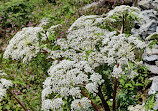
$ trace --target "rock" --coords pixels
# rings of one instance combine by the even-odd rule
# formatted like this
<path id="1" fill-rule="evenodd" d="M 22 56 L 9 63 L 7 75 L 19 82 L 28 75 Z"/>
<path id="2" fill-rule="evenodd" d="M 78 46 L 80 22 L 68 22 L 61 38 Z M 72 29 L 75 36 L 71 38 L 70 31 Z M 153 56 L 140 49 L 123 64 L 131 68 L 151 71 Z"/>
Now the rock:
<path id="1" fill-rule="evenodd" d="M 146 52 L 145 56 L 148 55 L 158 55 L 158 45 L 156 45 L 152 47 L 152 48 L 151 50 L 148 46 L 145 50 L 145 54 Z"/>
<path id="2" fill-rule="evenodd" d="M 140 0 L 142 1 L 138 2 L 138 5 L 145 11 L 141 11 L 140 15 L 139 15 L 142 19 L 141 23 L 140 24 L 140 28 L 136 27 L 138 28 L 134 27 L 136 28 L 131 30 L 132 34 L 136 35 L 140 35 L 145 41 L 145 38 L 154 33 L 157 32 L 158 29 L 157 28 L 158 26 L 157 25 L 158 21 L 157 23 L 158 19 L 158 15 L 157 11 L 154 10 L 155 4 L 158 4 L 158 0 Z M 157 5 L 156 7 L 158 7 Z"/>
<path id="3" fill-rule="evenodd" d="M 156 1 L 153 1 L 152 6 L 153 4 L 153 8 L 157 11 L 158 11 L 158 0 L 154 0 Z"/>
<path id="4" fill-rule="evenodd" d="M 145 61 L 149 61 L 149 62 L 158 60 L 158 55 L 150 55 L 152 56 L 147 57 L 149 56 L 146 56 L 142 59 Z"/>
<path id="5" fill-rule="evenodd" d="M 152 48 L 152 54 L 154 54 L 158 55 L 158 49 L 156 49 Z"/>
<path id="6" fill-rule="evenodd" d="M 152 45 L 152 48 L 147 47 L 144 52 L 142 56 L 142 57 L 145 61 L 145 57 L 147 60 L 149 57 L 150 60 L 149 56 L 153 57 L 154 57 L 158 56 L 158 45 L 154 45 L 153 47 Z M 148 58 L 146 58 L 147 56 Z M 154 56 L 152 56 L 152 55 L 153 55 Z"/>
<path id="7" fill-rule="evenodd" d="M 158 61 L 155 61 L 156 66 L 158 66 Z"/>
<path id="8" fill-rule="evenodd" d="M 149 9 L 150 9 L 151 5 L 151 0 L 143 0 L 139 2 L 138 5 L 138 6 L 144 10 Z"/>
<path id="9" fill-rule="evenodd" d="M 157 26 L 157 22 L 154 20 L 153 20 L 147 24 L 145 28 L 148 28 L 148 34 L 152 34 L 152 33 L 156 32 Z"/>
<path id="10" fill-rule="evenodd" d="M 158 45 L 155 45 L 151 48 L 158 49 Z"/>
<path id="11" fill-rule="evenodd" d="M 151 78 L 148 80 L 152 80 L 152 84 L 150 88 L 148 93 L 149 95 L 157 93 L 155 92 L 158 91 L 158 76 L 155 76 Z"/>
<path id="12" fill-rule="evenodd" d="M 150 65 L 145 63 L 144 65 L 149 68 L 147 69 L 152 72 L 150 73 L 157 74 L 158 74 L 158 67 L 155 65 Z"/>
<path id="13" fill-rule="evenodd" d="M 144 10 L 153 9 L 157 11 L 158 11 L 158 0 L 140 0 L 142 1 L 138 2 L 138 6 L 142 9 Z"/>
<path id="14" fill-rule="evenodd" d="M 147 23 L 152 20 L 156 20 L 157 21 L 158 20 L 157 15 L 158 15 L 157 11 L 156 11 L 152 9 L 150 10 L 145 10 L 140 13 L 140 16 L 142 16 L 146 23 Z"/>
<path id="15" fill-rule="evenodd" d="M 154 40 L 154 39 L 158 40 L 158 32 L 156 32 L 152 34 L 147 37 L 146 40 Z"/>
<path id="16" fill-rule="evenodd" d="M 131 31 L 132 34 L 136 36 L 140 35 L 144 40 L 150 35 L 156 32 L 157 32 L 158 29 L 157 29 L 158 13 L 155 11 L 151 9 L 152 10 L 146 10 L 141 12 L 139 16 L 140 16 L 141 19 L 142 17 L 142 21 L 139 23 L 137 23 L 136 21 L 135 26 Z"/>
<path id="17" fill-rule="evenodd" d="M 155 20 L 151 20 L 149 23 L 142 25 L 142 27 L 140 29 L 141 32 L 140 35 L 145 41 L 146 37 L 155 32 L 156 32 L 157 26 L 157 22 Z"/>

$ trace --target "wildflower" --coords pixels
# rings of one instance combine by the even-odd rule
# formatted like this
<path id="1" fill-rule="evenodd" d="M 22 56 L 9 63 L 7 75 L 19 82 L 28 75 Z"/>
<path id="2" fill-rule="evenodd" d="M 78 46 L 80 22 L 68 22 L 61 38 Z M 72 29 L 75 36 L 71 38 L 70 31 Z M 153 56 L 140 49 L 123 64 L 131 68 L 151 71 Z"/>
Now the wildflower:
<path id="1" fill-rule="evenodd" d="M 82 98 L 80 86 L 85 87 L 89 92 L 90 93 L 97 93 L 97 87 L 103 83 L 102 76 L 97 73 L 95 73 L 93 69 L 89 66 L 87 61 L 80 61 L 78 62 L 66 60 L 62 60 L 59 64 L 53 65 L 52 66 L 48 71 L 48 73 L 50 77 L 46 78 L 46 79 L 43 84 L 44 90 L 43 88 L 42 95 L 42 101 L 45 102 L 45 98 L 47 98 L 49 94 L 54 93 L 58 93 L 61 97 L 66 98 L 71 95 L 74 99 L 78 98 Z M 88 79 L 88 73 L 91 73 L 91 75 Z M 92 85 L 89 84 L 93 84 L 93 88 Z"/>
<path id="2" fill-rule="evenodd" d="M 38 41 L 38 33 L 42 31 L 44 29 L 40 27 L 29 27 L 27 28 L 23 28 L 22 31 L 20 31 L 17 33 L 16 34 L 11 40 L 8 45 L 5 52 L 4 53 L 4 58 L 6 59 L 10 57 L 15 60 L 22 59 L 23 59 L 23 63 L 24 62 L 30 61 L 33 57 L 36 57 L 36 55 L 40 50 L 39 44 Z"/>
<path id="3" fill-rule="evenodd" d="M 81 99 L 74 99 L 76 100 L 72 101 L 71 108 L 72 111 L 77 111 L 75 110 L 79 111 L 84 110 L 84 111 L 88 110 L 89 107 L 91 107 L 91 102 L 88 98 L 84 97 Z"/>
<path id="4" fill-rule="evenodd" d="M 0 102 L 6 94 L 7 89 L 11 86 L 13 85 L 11 81 L 9 80 L 7 80 L 3 78 L 1 78 L 0 81 Z"/>

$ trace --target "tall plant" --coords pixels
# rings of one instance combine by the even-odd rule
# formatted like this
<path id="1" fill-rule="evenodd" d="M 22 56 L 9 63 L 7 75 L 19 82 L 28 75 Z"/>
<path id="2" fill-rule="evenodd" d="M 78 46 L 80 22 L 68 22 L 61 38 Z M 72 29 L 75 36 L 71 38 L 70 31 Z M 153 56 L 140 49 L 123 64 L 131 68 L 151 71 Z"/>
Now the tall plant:
<path id="1" fill-rule="evenodd" d="M 115 100 L 117 91 L 117 87 L 119 80 L 123 75 L 127 78 L 132 78 L 137 75 L 136 70 L 138 66 L 142 65 L 140 61 L 141 59 L 135 56 L 135 52 L 139 51 L 146 47 L 145 43 L 140 40 L 136 37 L 125 33 L 125 29 L 130 29 L 130 26 L 126 25 L 127 20 L 132 23 L 136 20 L 135 17 L 139 14 L 139 9 L 134 7 L 124 6 L 119 6 L 117 12 L 115 8 L 113 11 L 109 12 L 107 18 L 100 18 L 97 16 L 82 16 L 69 28 L 69 32 L 67 37 L 63 38 L 56 38 L 54 34 L 54 26 L 50 28 L 46 31 L 41 27 L 29 28 L 25 28 L 20 32 L 15 35 L 8 46 L 4 54 L 4 58 L 11 58 L 16 60 L 23 59 L 23 62 L 27 63 L 39 53 L 47 54 L 48 58 L 52 60 L 52 65 L 48 71 L 48 76 L 43 83 L 42 100 L 42 110 L 48 110 L 52 109 L 55 110 L 70 110 L 74 111 L 79 110 L 92 110 L 94 109 L 98 111 L 103 108 L 106 111 L 115 110 Z M 113 103 L 112 108 L 107 101 L 112 98 L 109 95 L 107 99 L 105 99 L 105 93 L 111 95 L 112 93 L 104 90 L 104 85 L 109 84 L 110 80 L 114 80 L 114 86 L 113 91 Z M 111 33 L 109 30 L 98 27 L 101 23 L 107 22 L 107 20 L 111 21 L 110 24 L 111 26 L 114 22 L 121 26 L 119 30 L 114 31 L 115 27 Z M 109 71 L 107 75 L 103 72 Z M 96 103 L 100 100 L 100 104 Z"/>

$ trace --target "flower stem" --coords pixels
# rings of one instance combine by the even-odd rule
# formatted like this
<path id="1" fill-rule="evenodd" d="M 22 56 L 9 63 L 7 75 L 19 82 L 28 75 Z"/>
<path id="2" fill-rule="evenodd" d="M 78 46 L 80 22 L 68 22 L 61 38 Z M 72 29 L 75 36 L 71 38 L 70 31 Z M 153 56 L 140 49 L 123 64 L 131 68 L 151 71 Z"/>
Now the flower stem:
<path id="1" fill-rule="evenodd" d="M 101 90 L 100 85 L 98 88 L 98 96 L 99 96 L 101 100 L 105 111 L 110 111 L 110 110 L 109 106 L 105 100 Z"/>
<path id="2" fill-rule="evenodd" d="M 90 100 L 93 107 L 96 111 L 100 111 L 99 110 L 97 106 L 88 96 L 83 90 L 81 90 L 81 94 L 86 97 Z"/>
<path id="3" fill-rule="evenodd" d="M 112 110 L 115 111 L 115 101 L 116 97 L 117 87 L 118 79 L 116 77 L 114 80 L 114 85 L 113 98 L 113 103 Z"/>

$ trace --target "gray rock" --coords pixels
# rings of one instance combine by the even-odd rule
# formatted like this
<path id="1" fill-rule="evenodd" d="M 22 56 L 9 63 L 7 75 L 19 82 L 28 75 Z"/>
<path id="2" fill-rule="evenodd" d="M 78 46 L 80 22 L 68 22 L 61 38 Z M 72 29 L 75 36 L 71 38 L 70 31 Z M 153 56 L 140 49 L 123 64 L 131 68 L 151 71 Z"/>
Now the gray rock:
<path id="1" fill-rule="evenodd" d="M 146 40 L 154 40 L 154 39 L 158 40 L 158 32 L 156 32 L 152 34 L 147 37 Z"/>
<path id="2" fill-rule="evenodd" d="M 157 12 L 153 10 L 148 10 L 141 12 L 140 17 L 143 17 L 143 20 L 141 24 L 137 23 L 135 23 L 135 28 L 134 27 L 131 31 L 131 33 L 136 36 L 140 35 L 145 41 L 146 37 L 147 37 L 152 34 L 158 30 L 157 28 L 157 24 L 158 18 L 155 16 L 157 16 Z M 137 26 L 139 25 L 139 27 L 136 27 Z"/>
<path id="3" fill-rule="evenodd" d="M 138 5 L 139 7 L 145 10 L 150 9 L 151 4 L 151 0 L 143 0 L 139 2 Z"/>
<path id="4" fill-rule="evenodd" d="M 140 0 L 142 1 L 138 2 L 138 6 L 142 9 L 144 10 L 153 9 L 157 11 L 158 11 L 158 0 Z"/>
<path id="5" fill-rule="evenodd" d="M 151 48 L 158 49 L 158 45 L 155 45 Z"/>
<path id="6" fill-rule="evenodd" d="M 158 66 L 158 61 L 155 61 L 156 66 Z"/>
<path id="7" fill-rule="evenodd" d="M 156 0 L 152 2 L 152 5 L 155 10 L 158 11 L 158 0 Z"/>
<path id="8" fill-rule="evenodd" d="M 158 91 L 158 76 L 155 76 L 151 78 L 148 80 L 152 80 L 152 84 L 150 88 L 148 93 L 149 95 L 157 93 L 155 92 Z"/>
<path id="9" fill-rule="evenodd" d="M 158 28 L 157 24 L 158 24 L 157 20 L 158 22 L 158 16 L 157 18 L 158 14 L 157 11 L 154 10 L 155 7 L 158 7 L 158 6 L 155 6 L 155 4 L 158 4 L 158 0 L 140 0 L 142 1 L 138 2 L 138 4 L 144 11 L 143 10 L 140 14 L 140 18 L 141 17 L 143 18 L 142 25 L 141 24 L 139 29 L 132 29 L 132 34 L 136 35 L 140 35 L 145 41 L 146 37 L 151 36 L 148 39 L 152 36 L 153 38 L 153 35 L 150 35 L 158 31 L 157 26 Z"/>
<path id="10" fill-rule="evenodd" d="M 158 55 L 158 49 L 152 49 L 152 54 L 154 54 Z"/>
<path id="11" fill-rule="evenodd" d="M 152 72 L 150 73 L 157 74 L 158 74 L 158 67 L 155 65 L 150 65 L 145 63 L 144 65 L 149 68 L 147 69 Z"/>
<path id="12" fill-rule="evenodd" d="M 142 25 L 141 29 L 140 27 L 141 34 L 140 34 L 143 39 L 144 39 L 151 34 L 155 32 L 156 32 L 157 26 L 157 22 L 155 20 L 151 20 L 149 23 Z"/>
<path id="13" fill-rule="evenodd" d="M 153 55 L 149 56 L 146 56 L 142 59 L 145 61 L 149 61 L 150 62 L 158 60 L 158 55 Z"/>
<path id="14" fill-rule="evenodd" d="M 158 55 L 158 45 L 156 45 L 152 47 L 152 48 L 151 50 L 148 46 L 145 50 L 145 55 L 144 53 L 145 57 L 147 55 Z"/>
<path id="15" fill-rule="evenodd" d="M 145 17 L 142 18 L 146 21 L 147 24 L 150 20 L 151 22 L 151 18 L 153 20 L 158 20 L 157 15 L 158 15 L 157 11 L 156 11 L 152 9 L 151 10 L 147 10 L 141 11 L 140 15 Z"/>

